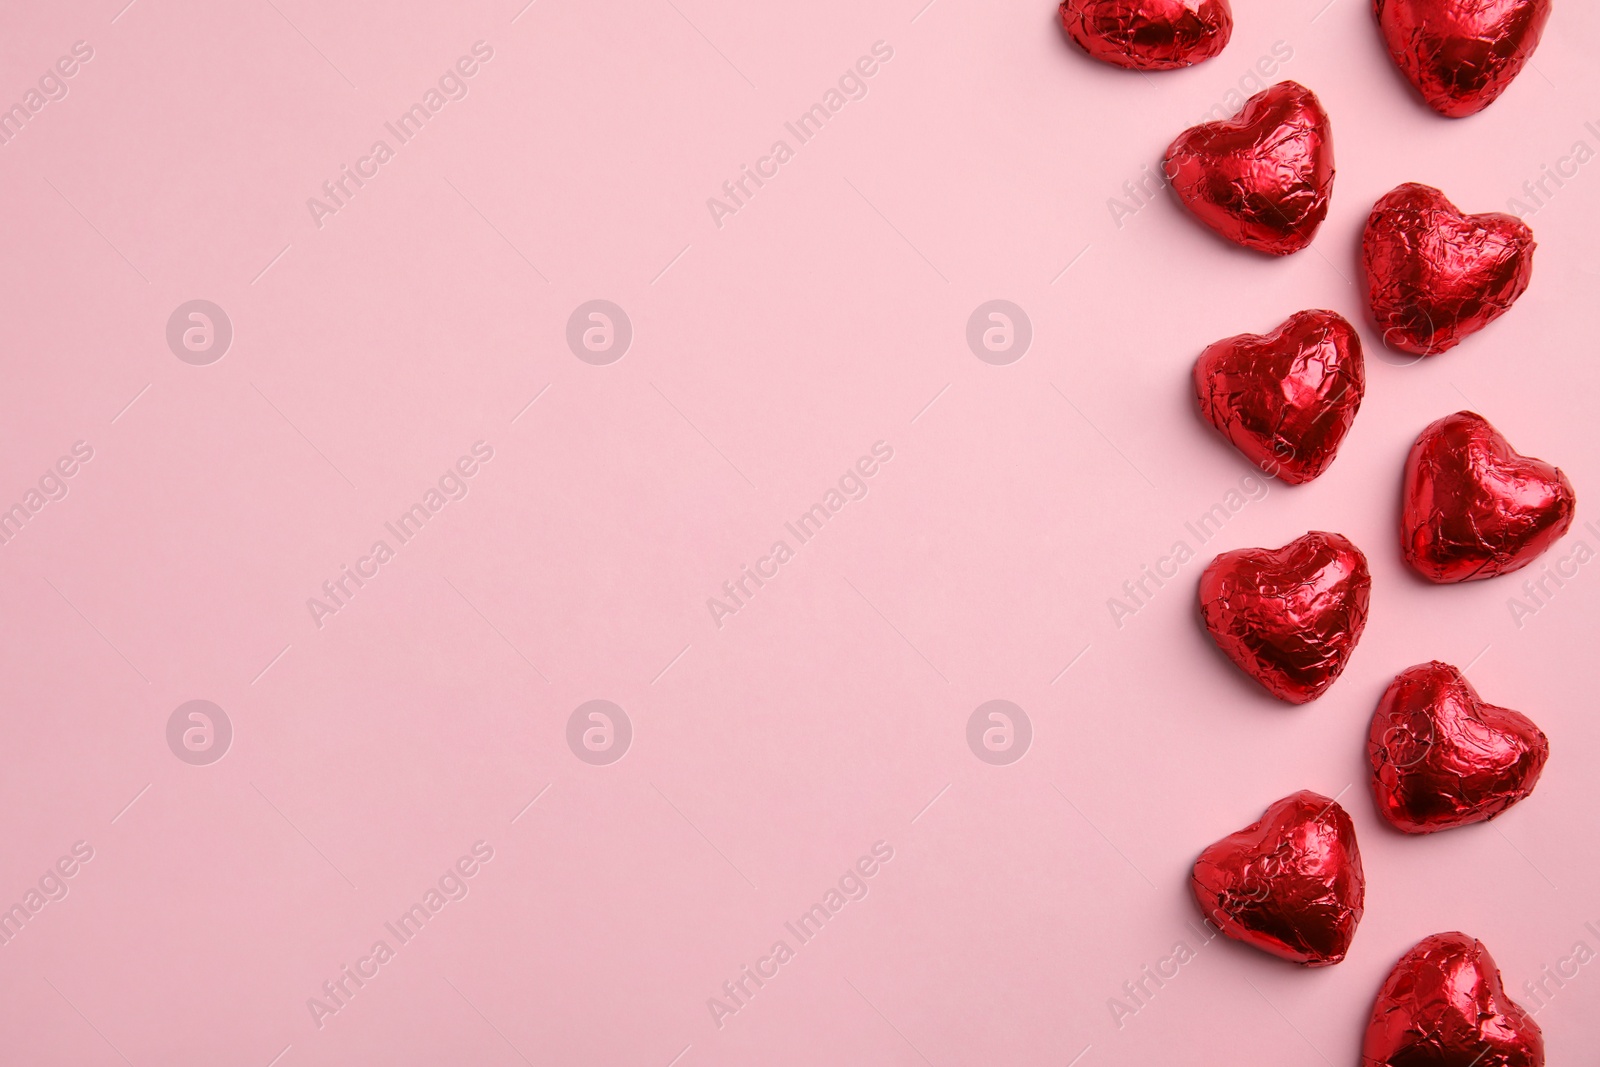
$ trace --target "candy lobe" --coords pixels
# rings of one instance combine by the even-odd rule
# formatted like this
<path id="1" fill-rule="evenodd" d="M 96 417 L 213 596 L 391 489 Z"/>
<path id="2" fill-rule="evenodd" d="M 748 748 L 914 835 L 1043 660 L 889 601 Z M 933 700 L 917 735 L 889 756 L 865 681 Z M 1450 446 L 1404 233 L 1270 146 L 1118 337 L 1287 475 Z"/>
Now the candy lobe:
<path id="1" fill-rule="evenodd" d="M 1449 350 L 1505 313 L 1526 289 L 1530 281 L 1535 243 L 1531 229 L 1515 217 L 1499 213 L 1464 215 L 1436 188 L 1407 182 L 1378 199 L 1366 223 L 1361 247 L 1367 307 L 1387 346 L 1402 351 L 1428 357 Z"/>
<path id="2" fill-rule="evenodd" d="M 1439 584 L 1489 578 L 1525 567 L 1563 536 L 1574 521 L 1576 504 L 1574 489 L 1563 472 L 1544 461 L 1519 455 L 1482 416 L 1465 411 L 1437 420 L 1421 431 L 1406 461 L 1402 494 L 1401 535 L 1403 559 L 1422 576 Z"/>
<path id="3" fill-rule="evenodd" d="M 1549 757 L 1549 740 L 1526 715 L 1486 703 L 1456 667 L 1437 661 L 1411 667 L 1396 677 L 1380 701 L 1369 727 L 1368 750 L 1378 811 L 1395 828 L 1411 834 L 1429 833 L 1492 819 L 1531 794 Z"/>
<path id="4" fill-rule="evenodd" d="M 1380 989 L 1363 1042 L 1361 1067 L 1544 1067 L 1545 1051 L 1542 1031 L 1531 1015 L 1506 995 L 1498 968 L 1483 943 L 1458 931 L 1425 937 L 1399 960 Z"/>
<path id="5" fill-rule="evenodd" d="M 1164 161 L 1165 173 L 1179 199 L 1206 226 L 1233 243 L 1273 255 L 1288 255 L 1309 245 L 1328 212 L 1334 174 L 1331 126 L 1327 114 L 1312 91 L 1293 81 L 1282 81 L 1249 98 L 1236 118 L 1193 126 L 1171 142 Z"/>
<path id="6" fill-rule="evenodd" d="M 1061 23 L 1072 41 L 1091 57 L 1114 66 L 1141 71 L 1171 70 L 1190 66 L 1219 54 L 1229 41 L 1234 23 L 1228 0 L 1063 0 L 1059 9 Z"/>
<path id="7" fill-rule="evenodd" d="M 1366 384 L 1360 336 L 1343 317 L 1332 311 L 1310 310 L 1298 313 L 1267 335 L 1242 334 L 1213 343 L 1201 355 L 1194 366 L 1194 382 L 1201 415 L 1257 467 L 1293 485 L 1316 479 L 1331 464 L 1358 411 Z"/>
<path id="8" fill-rule="evenodd" d="M 1301 791 L 1272 804 L 1259 821 L 1210 845 L 1196 861 L 1191 877 L 1191 889 L 1203 914 L 1229 937 L 1283 959 L 1313 967 L 1335 965 L 1346 956 L 1364 909 L 1365 878 L 1352 820 L 1337 802 L 1312 791 Z"/>
<path id="9" fill-rule="evenodd" d="M 1318 697 L 1342 674 L 1365 626 L 1369 607 L 1371 580 L 1366 558 L 1352 542 L 1338 534 L 1313 531 L 1277 550 L 1243 548 L 1217 556 L 1201 576 L 1199 591 L 1202 620 L 1220 650 L 1247 674 L 1280 700 L 1301 705 Z"/>
<path id="10" fill-rule="evenodd" d="M 1397 66 L 1433 110 L 1448 117 L 1464 117 L 1481 111 L 1497 99 L 1518 75 L 1538 45 L 1552 8 L 1552 0 L 1475 0 L 1469 4 L 1454 0 L 1374 0 L 1374 13 L 1386 45 Z"/>

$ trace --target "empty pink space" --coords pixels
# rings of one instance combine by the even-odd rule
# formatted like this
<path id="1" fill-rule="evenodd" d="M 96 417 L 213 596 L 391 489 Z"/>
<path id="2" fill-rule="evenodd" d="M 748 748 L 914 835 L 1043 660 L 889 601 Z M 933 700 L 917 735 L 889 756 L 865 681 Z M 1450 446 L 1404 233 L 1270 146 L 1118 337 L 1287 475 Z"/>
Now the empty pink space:
<path id="1" fill-rule="evenodd" d="M 1600 456 L 1591 298 L 1600 279 L 1600 14 L 1558 3 L 1535 56 L 1489 108 L 1462 120 L 1435 114 L 1397 68 L 1364 0 L 1237 0 L 1222 53 L 1185 69 L 1139 73 L 1096 62 L 1069 39 L 1050 0 L 827 0 L 795 9 L 712 0 L 464 0 L 455 4 L 73 0 L 0 11 L 0 194 L 6 207 L 0 412 L 0 1060 L 59 1065 L 634 1064 L 1126 1065 L 1357 1061 L 1374 998 L 1396 961 L 1424 936 L 1458 929 L 1484 941 L 1557 1062 L 1578 1062 L 1600 1032 L 1600 846 L 1594 836 Z M 1377 814 L 1366 747 L 1371 715 L 1397 672 L 1437 658 L 1540 725 L 1551 751 L 1535 792 L 1493 821 L 1413 838 Z M 1199 852 L 1300 789 L 1338 800 L 1352 819 L 1367 877 L 1365 911 L 1343 963 L 1309 971 L 1208 931 L 1188 885 Z M 1459 410 L 1477 411 L 1522 452 L 1561 467 L 1579 500 L 1572 528 L 1522 571 L 1454 586 L 1425 582 L 1401 560 L 1403 465 L 1420 430 Z M 1423 359 L 1387 348 L 1364 307 L 1360 233 L 1375 200 L 1405 181 L 1437 187 L 1463 212 L 1519 214 L 1538 240 L 1531 282 L 1513 308 L 1448 352 Z M 1370 618 L 1341 675 L 1310 704 L 1278 702 L 1218 651 L 1198 618 L 1199 575 L 1219 552 L 1284 546 L 1312 529 L 1343 534 L 1371 565 Z M 1329 115 L 1336 166 L 1327 215 L 1308 248 L 1280 258 L 1228 245 L 1165 188 L 1159 161 L 1174 137 L 1283 79 L 1311 88 Z M 1325 473 L 1293 486 L 1255 468 L 1196 410 L 1193 363 L 1216 340 L 1269 331 L 1306 308 L 1348 318 L 1365 350 L 1365 396 Z"/>

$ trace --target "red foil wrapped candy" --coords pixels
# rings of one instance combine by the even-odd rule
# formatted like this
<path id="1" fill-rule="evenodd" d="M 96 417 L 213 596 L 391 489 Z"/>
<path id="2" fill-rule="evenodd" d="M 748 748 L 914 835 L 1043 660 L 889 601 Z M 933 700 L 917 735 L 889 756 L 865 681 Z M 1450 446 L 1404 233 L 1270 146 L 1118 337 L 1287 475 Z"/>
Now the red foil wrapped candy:
<path id="1" fill-rule="evenodd" d="M 1144 71 L 1170 70 L 1190 66 L 1219 54 L 1229 41 L 1234 23 L 1228 0 L 1063 0 L 1059 9 L 1062 25 L 1073 42 L 1095 59 L 1118 67 Z"/>
<path id="2" fill-rule="evenodd" d="M 1484 944 L 1465 934 L 1454 932 L 1431 935 L 1414 946 L 1396 965 L 1381 988 L 1363 1043 L 1362 1067 L 1543 1067 L 1546 1060 L 1542 1033 L 1532 1016 L 1506 995 L 1497 966 Z"/>
<path id="3" fill-rule="evenodd" d="M 1401 522 L 1402 555 L 1409 565 L 1432 582 L 1449 583 L 1488 578 L 1521 569 L 1555 543 L 1572 525 L 1576 506 L 1574 490 L 1563 472 L 1542 460 L 1520 456 L 1482 416 L 1465 410 L 1430 423 L 1415 441 L 1405 465 Z"/>
<path id="4" fill-rule="evenodd" d="M 1165 173 L 1178 197 L 1199 220 L 1232 243 L 1276 255 L 1287 255 L 1308 246 L 1326 216 L 1335 172 L 1329 118 L 1313 92 L 1298 83 L 1284 80 L 1249 98 L 1236 118 L 1193 126 L 1171 143 L 1164 161 Z"/>
<path id="5" fill-rule="evenodd" d="M 1333 800 L 1310 791 L 1301 791 L 1272 804 L 1258 822 L 1213 844 L 1202 853 L 1194 867 L 1190 885 L 1204 915 L 1230 937 L 1287 960 L 1313 967 L 1336 964 L 1346 956 L 1363 912 L 1365 880 L 1353 825 L 1349 815 Z"/>
<path id="6" fill-rule="evenodd" d="M 1378 200 L 1367 220 L 1361 245 L 1368 309 L 1387 346 L 1401 351 L 1426 356 L 1447 351 L 1506 312 L 1529 285 L 1535 243 L 1531 229 L 1515 217 L 1501 213 L 1463 215 L 1437 188 L 1407 182 Z"/>
<path id="7" fill-rule="evenodd" d="M 1370 724 L 1368 747 L 1378 811 L 1390 824 L 1407 833 L 1427 833 L 1492 819 L 1531 793 L 1549 756 L 1549 741 L 1534 723 L 1519 712 L 1485 703 L 1456 667 L 1435 661 L 1409 668 L 1396 677 L 1383 696 Z"/>
<path id="8" fill-rule="evenodd" d="M 1327 310 L 1300 311 L 1268 335 L 1243 334 L 1213 343 L 1201 355 L 1194 366 L 1194 383 L 1202 416 L 1259 468 L 1293 485 L 1316 479 L 1331 464 L 1358 411 L 1366 385 L 1360 336 L 1342 316 Z"/>
<path id="9" fill-rule="evenodd" d="M 1314 700 L 1343 672 L 1367 621 L 1371 580 L 1366 558 L 1352 542 L 1339 534 L 1313 531 L 1277 550 L 1253 548 L 1231 551 L 1217 556 L 1201 575 L 1199 592 L 1202 620 L 1219 648 L 1246 673 L 1279 699 L 1298 704 Z"/>
<path id="10" fill-rule="evenodd" d="M 1516 77 L 1537 46 L 1552 9 L 1551 0 L 1392 0 L 1374 0 L 1374 11 L 1385 42 L 1397 66 L 1433 110 L 1448 117 L 1463 117 L 1481 111 L 1498 98 Z"/>

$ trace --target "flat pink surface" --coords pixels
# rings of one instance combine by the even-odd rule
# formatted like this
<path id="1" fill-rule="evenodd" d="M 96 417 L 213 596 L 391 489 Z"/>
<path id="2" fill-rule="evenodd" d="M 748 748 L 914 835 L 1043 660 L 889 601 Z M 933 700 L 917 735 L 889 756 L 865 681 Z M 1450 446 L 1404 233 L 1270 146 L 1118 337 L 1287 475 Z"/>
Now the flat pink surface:
<path id="1" fill-rule="evenodd" d="M 5 692 L 0 905 L 24 908 L 0 950 L 0 1060 L 21 1064 L 1053 1064 L 1353 1063 L 1374 993 L 1396 956 L 1425 934 L 1459 928 L 1483 938 L 1547 1034 L 1552 1063 L 1578 1063 L 1600 1036 L 1600 964 L 1574 963 L 1575 945 L 1600 951 L 1596 617 L 1600 561 L 1516 614 L 1525 577 L 1432 588 L 1402 569 L 1395 533 L 1402 457 L 1422 425 L 1465 406 L 1571 476 L 1585 524 L 1600 480 L 1593 303 L 1599 279 L 1600 14 L 1561 0 L 1532 67 L 1483 115 L 1451 122 L 1427 112 L 1392 68 L 1362 0 L 1236 0 L 1237 32 L 1222 56 L 1190 71 L 1146 76 L 1099 67 L 1068 48 L 1046 0 L 751 4 L 716 0 L 460 0 L 451 4 L 77 0 L 9 6 L 0 19 L 0 103 L 53 94 L 0 149 L 6 230 L 0 504 L 29 516 L 0 548 L 0 672 Z M 1185 877 L 1197 851 L 1300 787 L 1341 796 L 1358 826 L 1369 878 L 1368 912 L 1346 963 L 1310 973 L 1219 939 L 1158 986 L 1143 976 L 1197 936 Z M 1467 211 L 1501 210 L 1547 167 L 1533 287 L 1506 317 L 1450 354 L 1412 366 L 1377 349 L 1354 286 L 1359 228 L 1372 201 L 1402 180 L 1437 184 Z M 1530 713 L 1552 737 L 1553 759 L 1534 797 L 1493 824 L 1409 840 L 1378 823 L 1365 785 L 1365 724 L 1389 678 L 1431 657 L 1461 664 L 1486 698 Z M 1310 250 L 1281 261 L 1228 249 L 1167 197 L 1125 199 L 1177 131 L 1262 84 L 1259 69 L 1312 86 L 1332 114 L 1339 167 L 1331 216 Z M 1195 622 L 1194 581 L 1216 550 L 1283 543 L 1313 527 L 1342 531 L 1368 551 L 1374 576 L 1372 620 L 1348 673 L 1312 706 L 1278 705 L 1220 658 Z M 1314 485 L 1268 487 L 1192 413 L 1188 368 L 1210 340 L 1271 327 L 1303 306 L 1340 309 L 1367 333 L 1369 395 L 1339 459 Z M 1106 603 L 1241 485 L 1226 527 L 1120 628 Z M 1023 307 L 1034 336 L 1020 361 L 991 366 L 968 349 L 967 318 L 991 298 Z M 973 709 L 999 698 L 1024 708 L 1034 735 L 1020 762 L 986 764 L 966 742 Z M 573 310 L 596 298 L 625 309 L 632 345 L 608 366 L 579 360 L 565 340 Z M 192 299 L 223 308 L 234 336 L 222 359 L 198 366 L 168 348 L 167 320 Z M 592 765 L 567 740 L 573 710 L 597 698 L 622 707 L 633 734 L 623 759 Z M 221 707 L 233 734 L 224 759 L 190 764 L 168 742 L 168 719 L 191 699 Z M 825 128 L 803 143 L 786 128 L 869 56 Z M 785 528 L 841 480 L 852 498 L 805 544 Z M 706 604 L 749 566 L 770 576 L 718 621 Z M 733 214 L 706 207 L 745 166 L 769 174 Z M 805 941 L 787 927 L 839 886 L 837 914 Z M 438 107 L 404 144 L 388 128 L 433 89 Z M 433 500 L 438 510 L 403 544 L 385 524 Z M 427 922 L 404 941 L 389 928 L 416 903 Z M 1577 527 L 1544 564 L 1600 538 Z"/>

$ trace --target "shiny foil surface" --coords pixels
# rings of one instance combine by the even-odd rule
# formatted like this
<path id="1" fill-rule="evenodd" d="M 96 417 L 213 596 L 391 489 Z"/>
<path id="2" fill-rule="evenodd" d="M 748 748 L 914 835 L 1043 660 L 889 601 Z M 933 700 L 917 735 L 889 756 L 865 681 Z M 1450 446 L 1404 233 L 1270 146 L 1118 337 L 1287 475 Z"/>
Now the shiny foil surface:
<path id="1" fill-rule="evenodd" d="M 1230 242 L 1270 254 L 1287 255 L 1308 246 L 1327 214 L 1334 176 L 1334 160 L 1329 118 L 1313 92 L 1296 82 L 1284 80 L 1250 97 L 1235 118 L 1193 126 L 1171 143 L 1164 161 L 1165 173 L 1178 197 L 1200 221 Z"/>
<path id="2" fill-rule="evenodd" d="M 1464 216 L 1437 188 L 1409 182 L 1394 189 L 1376 202 L 1366 224 L 1361 247 L 1368 308 L 1385 344 L 1400 351 L 1427 356 L 1447 351 L 1506 312 L 1529 285 L 1535 243 L 1531 229 L 1515 217 L 1497 212 Z"/>
<path id="3" fill-rule="evenodd" d="M 1381 987 L 1363 1043 L 1362 1067 L 1543 1067 L 1546 1060 L 1542 1032 L 1532 1016 L 1506 995 L 1498 968 L 1485 945 L 1464 933 L 1452 932 L 1428 936 L 1402 957 Z"/>
<path id="4" fill-rule="evenodd" d="M 1352 542 L 1339 534 L 1313 531 L 1277 550 L 1255 548 L 1236 550 L 1218 555 L 1201 576 L 1199 591 L 1202 620 L 1219 648 L 1248 675 L 1281 700 L 1298 704 L 1314 700 L 1343 672 L 1365 626 L 1368 614 L 1371 580 L 1366 558 Z"/>
<path id="5" fill-rule="evenodd" d="M 1221 53 L 1231 37 L 1233 18 L 1228 0 L 1063 0 L 1059 9 L 1061 22 L 1070 39 L 1091 57 L 1122 68 L 1147 71 L 1178 69 L 1196 64 Z"/>
<path id="6" fill-rule="evenodd" d="M 1244 334 L 1218 341 L 1205 349 L 1194 366 L 1194 382 L 1201 415 L 1258 468 L 1294 485 L 1310 481 L 1329 468 L 1360 407 L 1366 384 L 1360 338 L 1349 322 L 1333 311 L 1310 310 L 1299 312 L 1267 335 Z"/>
<path id="7" fill-rule="evenodd" d="M 1312 967 L 1333 965 L 1345 958 L 1364 910 L 1365 877 L 1350 815 L 1333 800 L 1312 791 L 1301 791 L 1272 804 L 1259 821 L 1213 844 L 1202 853 L 1194 867 L 1190 885 L 1204 915 L 1230 937 L 1284 959 Z"/>
<path id="8" fill-rule="evenodd" d="M 1437 661 L 1411 667 L 1395 678 L 1381 700 L 1369 727 L 1368 750 L 1378 811 L 1394 827 L 1411 834 L 1427 833 L 1493 819 L 1532 792 L 1549 756 L 1549 740 L 1530 719 L 1518 712 L 1486 703 L 1456 667 Z"/>
<path id="9" fill-rule="evenodd" d="M 1481 111 L 1501 95 L 1520 72 L 1538 44 L 1552 8 L 1550 0 L 1374 0 L 1374 11 L 1382 36 L 1395 63 L 1434 111 L 1449 117 L 1463 117 Z"/>
<path id="10" fill-rule="evenodd" d="M 1518 570 L 1533 561 L 1566 533 L 1575 518 L 1575 493 L 1565 474 L 1545 461 L 1519 455 L 1484 417 L 1465 410 L 1430 423 L 1414 442 L 1406 463 L 1402 494 L 1401 534 L 1403 559 L 1431 582 L 1449 583 L 1488 578 Z"/>

